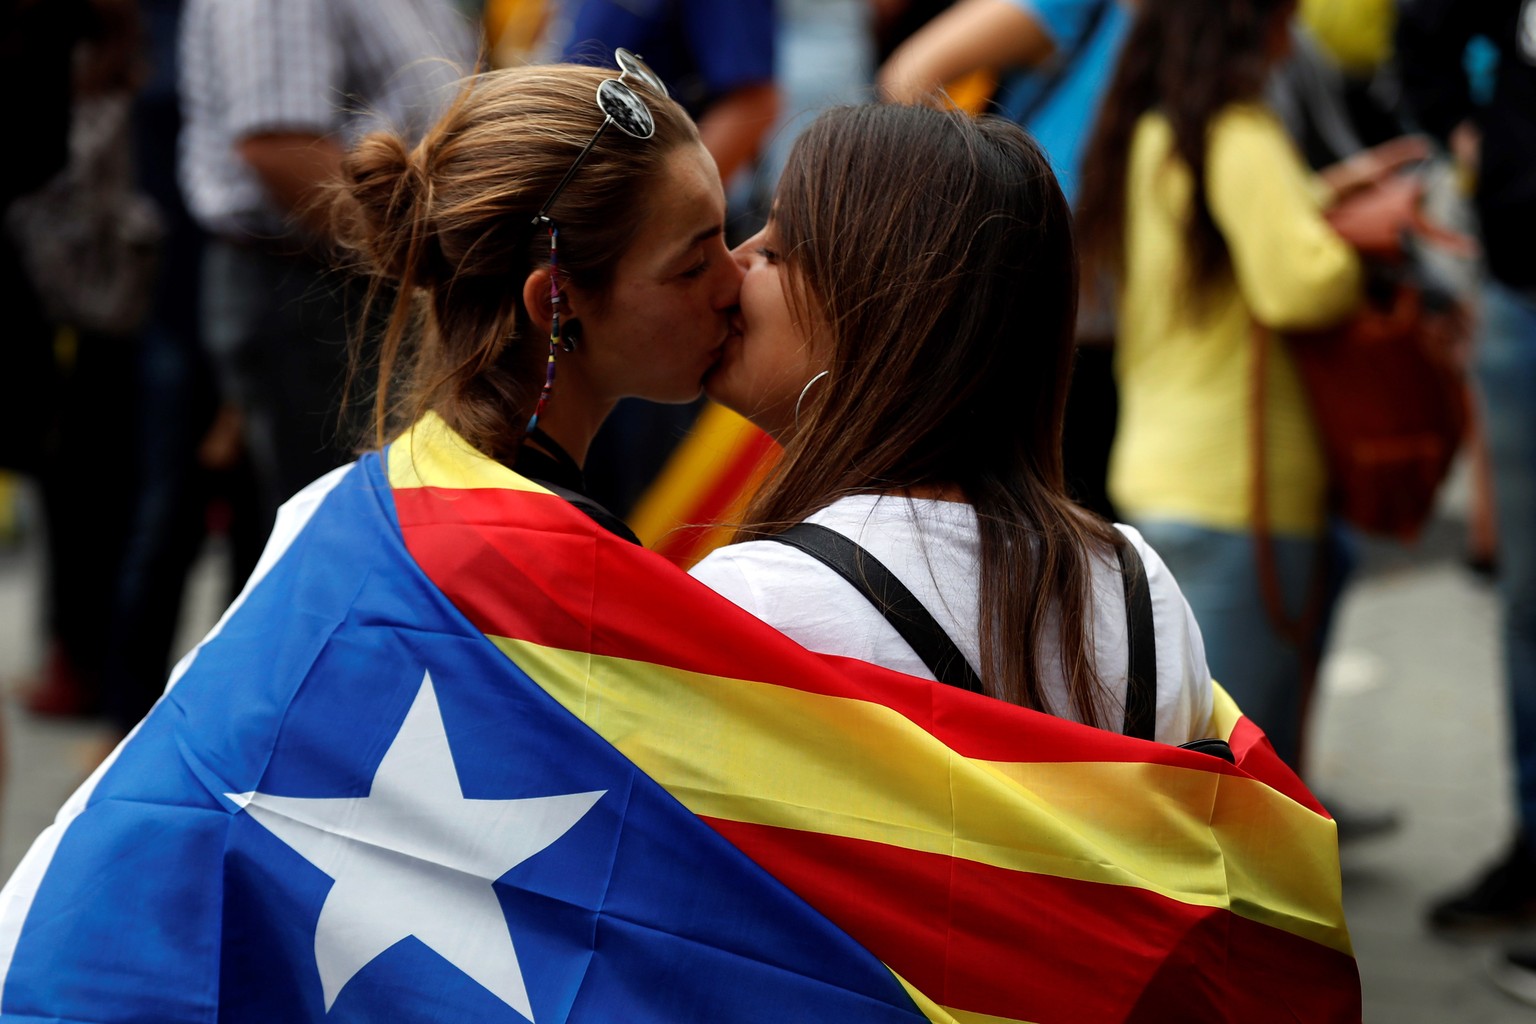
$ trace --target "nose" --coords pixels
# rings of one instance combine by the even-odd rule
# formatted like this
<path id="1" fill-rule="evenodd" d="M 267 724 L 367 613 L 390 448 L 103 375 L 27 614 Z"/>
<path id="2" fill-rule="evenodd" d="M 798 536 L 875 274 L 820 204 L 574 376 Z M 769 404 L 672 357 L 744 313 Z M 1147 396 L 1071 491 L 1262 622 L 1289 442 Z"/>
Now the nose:
<path id="1" fill-rule="evenodd" d="M 729 254 L 731 258 L 724 260 L 716 308 L 734 307 L 738 303 L 742 284 L 747 267 L 739 255 L 740 247 Z"/>

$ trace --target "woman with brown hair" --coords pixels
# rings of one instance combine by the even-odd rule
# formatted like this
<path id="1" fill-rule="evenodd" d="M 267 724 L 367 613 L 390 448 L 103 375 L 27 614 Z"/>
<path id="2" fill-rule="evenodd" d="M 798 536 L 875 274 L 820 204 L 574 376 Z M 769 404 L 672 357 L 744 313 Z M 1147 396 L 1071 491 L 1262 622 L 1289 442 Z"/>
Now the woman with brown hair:
<path id="1" fill-rule="evenodd" d="M 736 251 L 746 270 L 741 299 L 741 330 L 706 383 L 708 394 L 752 419 L 784 444 L 783 459 L 747 514 L 746 540 L 713 553 L 694 569 L 696 577 L 808 647 L 946 681 L 876 605 L 860 596 L 857 582 L 878 559 L 915 598 L 966 663 L 956 673 L 992 696 L 1100 727 L 1124 729 L 1137 694 L 1128 689 L 1127 597 L 1116 551 L 1145 565 L 1155 637 L 1155 737 L 1178 744 L 1204 734 L 1213 698 L 1198 630 L 1170 573 L 1133 530 L 1115 528 L 1071 503 L 1063 488 L 1060 440 L 1072 355 L 1077 275 L 1068 207 L 1042 151 L 1012 123 L 900 105 L 836 109 L 820 117 L 797 143 L 781 180 L 770 224 Z M 803 548 L 775 541 L 804 536 L 805 522 L 860 545 L 852 581 Z"/>
<path id="2" fill-rule="evenodd" d="M 1299 377 L 1282 344 L 1265 344 L 1265 363 L 1257 363 L 1257 332 L 1312 330 L 1334 325 L 1350 315 L 1362 300 L 1362 271 L 1355 244 L 1373 243 L 1365 228 L 1382 229 L 1369 198 L 1350 208 L 1359 225 L 1325 216 L 1325 206 L 1344 185 L 1359 185 L 1387 170 L 1378 151 L 1315 178 L 1262 96 L 1271 71 L 1289 54 L 1293 0 L 1142 0 L 1086 158 L 1077 224 L 1085 261 L 1118 279 L 1120 332 L 1115 362 L 1122 407 L 1108 475 L 1111 498 L 1175 570 L 1204 633 L 1212 672 L 1295 768 L 1300 743 L 1305 665 L 1314 655 L 1272 617 L 1263 592 L 1257 533 L 1265 535 L 1285 616 L 1300 620 L 1319 584 L 1316 574 L 1326 522 L 1324 461 Z"/>
<path id="3" fill-rule="evenodd" d="M 622 522 L 585 496 L 581 470 L 592 437 L 618 399 L 633 395 L 664 402 L 691 402 L 729 334 L 741 274 L 725 248 L 723 186 L 693 122 L 642 62 L 620 49 L 619 71 L 571 66 L 526 67 L 477 75 L 438 124 L 414 147 L 388 131 L 366 136 L 348 155 L 334 209 L 340 237 L 376 281 L 370 300 L 391 296 L 389 319 L 379 344 L 374 428 L 380 446 L 431 412 L 474 449 L 564 496 L 612 531 L 634 539 Z"/>

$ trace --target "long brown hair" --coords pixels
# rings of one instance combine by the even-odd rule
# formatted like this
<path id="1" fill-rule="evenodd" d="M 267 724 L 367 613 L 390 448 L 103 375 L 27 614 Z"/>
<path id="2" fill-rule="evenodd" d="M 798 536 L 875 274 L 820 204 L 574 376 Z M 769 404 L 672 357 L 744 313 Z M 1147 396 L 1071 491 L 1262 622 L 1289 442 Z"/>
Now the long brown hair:
<path id="1" fill-rule="evenodd" d="M 393 132 L 366 135 L 346 157 L 333 211 L 338 237 L 373 277 L 368 306 L 387 298 L 390 313 L 377 348 L 378 381 L 374 405 L 374 442 L 380 444 L 428 411 L 436 411 L 475 448 L 503 462 L 514 458 L 542 378 L 543 339 L 530 339 L 530 319 L 522 301 L 524 281 L 533 270 L 549 263 L 548 235 L 531 221 L 604 118 L 593 97 L 600 82 L 617 74 L 609 69 L 558 65 L 490 71 L 468 79 L 456 102 L 414 148 Z M 699 140 L 695 125 L 675 102 L 642 91 L 656 124 L 654 137 L 640 141 L 613 127 L 606 131 L 548 214 L 559 223 L 561 275 L 599 295 L 634 238 L 650 182 L 658 178 L 675 147 Z"/>
<path id="2" fill-rule="evenodd" d="M 825 112 L 797 141 L 778 187 L 774 219 L 795 302 L 808 305 L 831 339 L 830 378 L 813 389 L 776 472 L 747 513 L 759 532 L 773 532 L 853 493 L 895 493 L 934 485 L 956 487 L 975 508 L 980 532 L 980 674 L 991 694 L 1035 709 L 1062 712 L 1047 706 L 1039 663 L 1054 610 L 1072 714 L 1091 724 L 1105 724 L 1088 623 L 1090 551 L 1109 551 L 1115 532 L 1070 502 L 1063 485 L 1061 434 L 1073 349 L 1078 279 L 1069 210 L 1043 151 L 1015 124 L 918 107 L 864 105 Z"/>
<path id="3" fill-rule="evenodd" d="M 1141 0 L 1084 156 L 1077 217 L 1079 243 L 1087 265 L 1119 275 L 1124 269 L 1127 171 L 1132 141 L 1141 115 L 1156 109 L 1166 117 L 1172 129 L 1176 154 L 1190 171 L 1193 188 L 1185 234 L 1190 260 L 1189 283 L 1196 294 L 1228 272 L 1228 250 L 1206 202 L 1206 151 L 1209 126 L 1224 106 L 1260 99 L 1271 66 L 1274 35 L 1296 0 Z"/>

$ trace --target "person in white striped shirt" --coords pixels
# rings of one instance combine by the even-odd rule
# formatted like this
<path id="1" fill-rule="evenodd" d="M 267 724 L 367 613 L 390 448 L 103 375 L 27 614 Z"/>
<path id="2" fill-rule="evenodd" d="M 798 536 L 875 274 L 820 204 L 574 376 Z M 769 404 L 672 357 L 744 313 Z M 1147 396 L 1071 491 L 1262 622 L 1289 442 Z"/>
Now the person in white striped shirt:
<path id="1" fill-rule="evenodd" d="M 475 33 L 450 0 L 188 0 L 181 28 L 181 96 L 186 118 L 179 175 L 192 214 L 214 237 L 205 257 L 201 298 L 204 332 L 226 395 L 238 411 L 268 518 L 282 501 L 316 477 L 351 457 L 337 414 L 346 361 L 346 288 L 324 261 L 329 231 L 322 194 L 339 177 L 342 154 L 350 143 L 372 128 L 388 126 L 414 137 L 427 127 L 454 93 L 455 84 L 475 67 Z"/>

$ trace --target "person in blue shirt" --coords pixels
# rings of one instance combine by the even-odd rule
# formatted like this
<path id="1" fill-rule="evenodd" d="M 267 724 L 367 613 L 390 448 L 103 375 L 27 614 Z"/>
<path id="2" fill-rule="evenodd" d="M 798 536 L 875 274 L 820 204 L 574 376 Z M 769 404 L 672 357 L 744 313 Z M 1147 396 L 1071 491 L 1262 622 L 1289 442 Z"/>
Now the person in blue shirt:
<path id="1" fill-rule="evenodd" d="M 997 111 L 1027 128 L 1045 149 L 1069 202 L 1075 200 L 1080 157 L 1129 24 L 1131 12 L 1121 0 L 960 0 L 919 30 L 892 54 L 880 71 L 878 82 L 883 97 L 898 102 L 914 102 L 932 94 L 943 85 L 975 70 L 994 69 L 1001 75 L 993 103 Z"/>
<path id="2" fill-rule="evenodd" d="M 773 123 L 779 106 L 774 83 L 775 14 L 773 0 L 566 0 L 563 13 L 565 24 L 557 29 L 564 61 L 602 64 L 620 46 L 642 55 L 678 101 L 697 121 L 703 143 L 714 157 L 725 182 L 755 157 L 767 128 Z"/>

